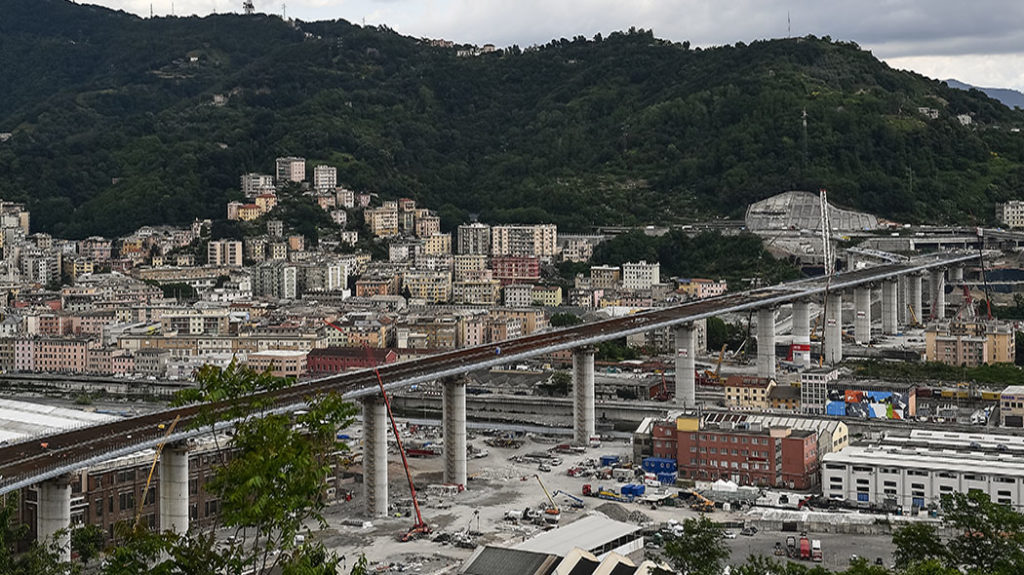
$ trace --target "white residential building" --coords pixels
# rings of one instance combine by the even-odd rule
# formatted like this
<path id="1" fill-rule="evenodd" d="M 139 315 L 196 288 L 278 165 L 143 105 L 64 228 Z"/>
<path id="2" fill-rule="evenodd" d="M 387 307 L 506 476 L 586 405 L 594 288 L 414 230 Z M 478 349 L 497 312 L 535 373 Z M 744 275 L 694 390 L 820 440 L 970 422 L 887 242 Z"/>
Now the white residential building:
<path id="1" fill-rule="evenodd" d="M 638 290 L 649 289 L 654 285 L 660 282 L 660 264 L 656 262 L 649 264 L 644 260 L 636 263 L 628 262 L 622 264 L 622 285 L 624 289 L 631 290 Z"/>
<path id="2" fill-rule="evenodd" d="M 337 186 L 337 170 L 334 166 L 318 165 L 314 169 L 314 188 L 318 190 L 334 190 Z"/>

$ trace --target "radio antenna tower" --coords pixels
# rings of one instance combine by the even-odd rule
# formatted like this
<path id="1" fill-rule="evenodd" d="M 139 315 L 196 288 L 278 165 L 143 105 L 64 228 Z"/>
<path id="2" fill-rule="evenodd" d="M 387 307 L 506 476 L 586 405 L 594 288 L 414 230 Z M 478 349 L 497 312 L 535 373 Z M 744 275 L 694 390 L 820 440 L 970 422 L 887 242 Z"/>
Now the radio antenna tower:
<path id="1" fill-rule="evenodd" d="M 250 15 L 254 14 L 255 10 L 254 3 L 250 0 L 245 0 L 242 5 L 243 11 L 245 15 Z"/>
<path id="2" fill-rule="evenodd" d="M 286 3 L 282 3 L 282 19 L 286 21 L 287 21 L 286 10 Z"/>

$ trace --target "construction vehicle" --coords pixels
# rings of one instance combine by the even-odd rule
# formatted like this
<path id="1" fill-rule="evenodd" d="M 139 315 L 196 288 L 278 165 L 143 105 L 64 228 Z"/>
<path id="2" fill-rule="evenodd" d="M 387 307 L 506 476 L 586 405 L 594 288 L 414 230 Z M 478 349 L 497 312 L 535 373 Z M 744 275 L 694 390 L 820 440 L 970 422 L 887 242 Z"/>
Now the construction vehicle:
<path id="1" fill-rule="evenodd" d="M 805 560 L 811 559 L 811 547 L 810 542 L 806 534 L 802 534 L 799 541 L 799 550 L 800 554 L 799 558 Z"/>
<path id="2" fill-rule="evenodd" d="M 415 487 L 397 423 L 392 411 L 390 401 L 385 389 L 379 369 L 368 345 L 364 344 L 364 348 L 368 358 L 373 366 L 373 370 L 381 393 L 392 428 L 393 433 L 402 461 L 409 486 L 416 519 L 416 524 L 398 538 L 402 542 L 408 542 L 430 534 L 432 529 L 425 523 L 422 517 Z M 324 322 L 329 326 L 339 331 L 343 331 L 340 327 L 330 322 Z"/>
<path id="3" fill-rule="evenodd" d="M 560 518 L 560 510 L 550 494 L 544 485 L 540 475 L 536 474 L 534 476 L 537 480 L 549 502 L 549 506 L 544 509 L 544 519 L 546 523 L 557 524 Z"/>
<path id="4" fill-rule="evenodd" d="M 135 518 L 135 526 L 141 526 L 142 513 L 152 481 L 153 476 L 156 466 L 168 439 L 180 419 L 178 414 L 167 428 L 161 443 L 157 446 L 148 476 L 140 499 L 140 503 Z M 163 429 L 163 424 L 161 424 L 160 429 Z M 44 448 L 47 446 L 44 443 Z"/>
<path id="5" fill-rule="evenodd" d="M 696 511 L 708 513 L 713 512 L 715 508 L 714 502 L 704 496 L 695 490 L 689 490 L 685 494 L 694 501 L 689 505 L 691 509 Z"/>
<path id="6" fill-rule="evenodd" d="M 713 372 L 709 369 L 704 370 L 703 375 L 704 381 L 711 384 L 721 384 L 721 369 L 724 359 L 725 353 L 727 348 L 727 344 L 723 344 L 714 370 Z"/>
<path id="7" fill-rule="evenodd" d="M 822 562 L 823 558 L 822 550 L 821 545 L 821 541 L 816 539 L 811 541 L 811 560 L 815 562 Z"/>
<path id="8" fill-rule="evenodd" d="M 585 507 L 585 503 L 582 499 L 564 491 L 561 490 L 557 490 L 552 493 L 553 496 L 561 495 L 565 496 L 571 500 L 570 506 L 574 508 L 580 509 Z"/>
<path id="9" fill-rule="evenodd" d="M 785 553 L 788 558 L 797 558 L 798 554 L 796 543 L 796 538 L 793 536 L 788 536 L 786 540 L 786 551 Z"/>
<path id="10" fill-rule="evenodd" d="M 915 327 L 920 326 L 920 321 L 919 323 L 918 317 L 912 305 L 908 304 L 907 306 L 911 321 L 911 326 Z"/>
<path id="11" fill-rule="evenodd" d="M 584 496 L 590 496 L 602 499 L 624 503 L 631 503 L 634 498 L 632 495 L 621 495 L 610 489 L 606 489 L 603 487 L 599 487 L 595 490 L 591 484 L 584 484 L 583 487 L 582 492 Z"/>

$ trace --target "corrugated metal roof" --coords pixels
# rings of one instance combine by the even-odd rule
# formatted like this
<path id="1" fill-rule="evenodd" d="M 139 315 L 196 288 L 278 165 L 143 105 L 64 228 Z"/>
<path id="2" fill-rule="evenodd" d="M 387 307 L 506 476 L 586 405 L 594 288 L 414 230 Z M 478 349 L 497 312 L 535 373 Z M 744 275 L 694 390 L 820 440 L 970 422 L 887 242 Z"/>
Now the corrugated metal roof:
<path id="1" fill-rule="evenodd" d="M 460 573 L 467 575 L 549 575 L 555 568 L 560 561 L 559 557 L 545 553 L 488 546 L 482 549 L 476 556 Z"/>
<path id="2" fill-rule="evenodd" d="M 116 416 L 67 408 L 7 399 L 0 399 L 0 441 L 18 441 L 25 438 L 57 431 L 104 422 L 116 419 Z"/>
<path id="3" fill-rule="evenodd" d="M 610 519 L 600 515 L 590 515 L 568 525 L 543 533 L 516 546 L 515 549 L 534 551 L 565 556 L 575 547 L 588 551 L 592 551 L 618 538 L 641 531 L 639 527 Z"/>

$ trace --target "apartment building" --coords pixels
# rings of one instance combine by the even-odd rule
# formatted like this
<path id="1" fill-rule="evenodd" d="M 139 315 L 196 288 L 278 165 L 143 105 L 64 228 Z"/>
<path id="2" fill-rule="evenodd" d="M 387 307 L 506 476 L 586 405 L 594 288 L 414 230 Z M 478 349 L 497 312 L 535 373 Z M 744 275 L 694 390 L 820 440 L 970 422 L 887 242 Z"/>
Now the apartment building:
<path id="1" fill-rule="evenodd" d="M 494 279 L 498 280 L 503 286 L 515 283 L 534 283 L 540 280 L 540 262 L 537 256 L 499 256 L 492 258 L 491 265 Z"/>
<path id="2" fill-rule="evenodd" d="M 557 227 L 553 224 L 539 224 L 537 225 L 500 225 L 492 227 L 491 242 L 491 255 L 496 256 L 532 256 L 549 261 L 557 254 Z"/>
<path id="3" fill-rule="evenodd" d="M 963 365 L 970 367 L 986 364 L 1001 363 L 1015 363 L 1015 348 L 1014 331 L 1011 324 L 996 320 L 983 320 L 969 321 L 951 320 L 951 321 L 931 323 L 925 330 L 926 354 L 927 360 L 958 366 Z"/>
<path id="4" fill-rule="evenodd" d="M 491 227 L 485 224 L 475 222 L 471 224 L 460 225 L 457 230 L 457 242 L 458 254 L 463 255 L 481 255 L 485 256 L 491 254 Z"/>
<path id="5" fill-rule="evenodd" d="M 300 157 L 280 157 L 276 159 L 276 181 L 279 183 L 297 183 L 305 181 L 306 177 L 306 170 L 305 159 Z"/>
<path id="6" fill-rule="evenodd" d="M 214 266 L 241 267 L 243 264 L 243 242 L 236 240 L 222 239 L 224 240 L 211 240 L 208 244 L 208 265 Z"/>
<path id="7" fill-rule="evenodd" d="M 313 182 L 315 190 L 329 190 L 333 191 L 337 186 L 337 170 L 334 166 L 320 165 L 314 166 L 314 178 Z"/>
<path id="8" fill-rule="evenodd" d="M 656 262 L 650 264 L 643 260 L 639 262 L 627 262 L 622 264 L 622 287 L 627 290 L 645 290 L 660 282 L 660 264 Z"/>

